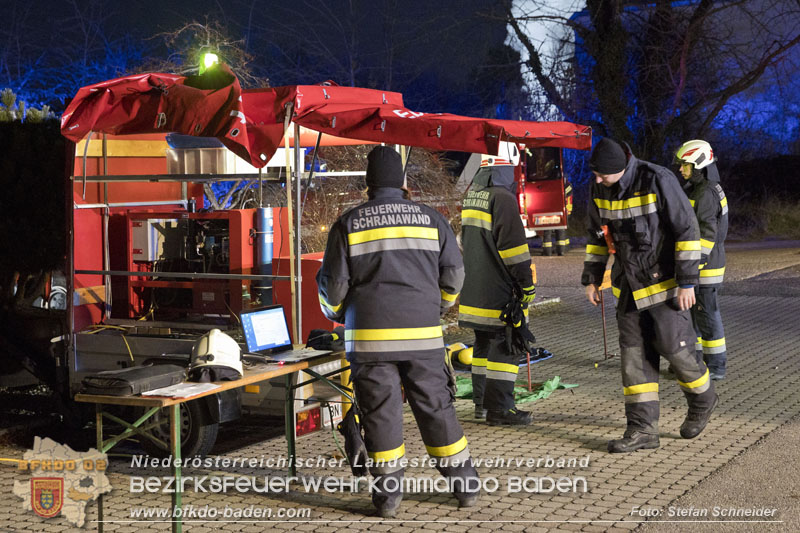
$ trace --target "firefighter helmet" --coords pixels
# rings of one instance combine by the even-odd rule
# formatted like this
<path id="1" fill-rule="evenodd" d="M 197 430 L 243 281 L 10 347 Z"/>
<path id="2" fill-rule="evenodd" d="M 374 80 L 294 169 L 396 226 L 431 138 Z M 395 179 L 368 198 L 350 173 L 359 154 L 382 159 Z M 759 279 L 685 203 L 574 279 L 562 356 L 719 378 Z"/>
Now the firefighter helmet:
<path id="1" fill-rule="evenodd" d="M 482 154 L 480 167 L 499 166 L 517 166 L 520 161 L 520 153 L 518 145 L 513 142 L 500 141 L 498 149 L 498 155 Z"/>
<path id="2" fill-rule="evenodd" d="M 473 348 L 461 342 L 452 344 L 446 346 L 447 356 L 448 356 L 453 367 L 457 370 L 468 370 L 470 367 L 472 362 Z"/>
<path id="3" fill-rule="evenodd" d="M 232 338 L 218 329 L 212 329 L 193 345 L 189 375 L 192 381 L 219 381 L 227 379 L 237 379 L 241 377 L 243 372 L 241 350 L 237 342 Z M 212 379 L 203 379 L 199 377 L 205 374 L 210 375 Z"/>
<path id="4" fill-rule="evenodd" d="M 709 143 L 702 140 L 691 140 L 686 142 L 680 147 L 676 153 L 676 162 L 680 164 L 692 164 L 697 171 L 715 162 L 713 151 Z"/>

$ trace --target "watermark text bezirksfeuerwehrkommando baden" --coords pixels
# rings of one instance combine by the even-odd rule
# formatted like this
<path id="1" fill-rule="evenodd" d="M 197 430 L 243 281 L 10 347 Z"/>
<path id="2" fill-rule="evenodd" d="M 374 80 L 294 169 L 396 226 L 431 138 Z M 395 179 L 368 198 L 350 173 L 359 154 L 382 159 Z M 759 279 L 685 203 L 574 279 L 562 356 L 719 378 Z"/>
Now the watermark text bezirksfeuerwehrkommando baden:
<path id="1" fill-rule="evenodd" d="M 559 469 L 587 469 L 591 460 L 588 455 L 581 457 L 507 457 L 473 458 L 474 466 L 490 469 L 511 469 L 510 473 L 500 476 L 482 475 L 479 480 L 407 475 L 399 482 L 405 492 L 428 493 L 451 493 L 456 482 L 466 483 L 469 491 L 479 489 L 486 493 L 502 492 L 517 493 L 588 492 L 588 485 L 585 476 L 532 475 L 524 471 L 534 468 Z M 374 478 L 350 476 L 316 476 L 312 477 L 231 475 L 211 473 L 205 475 L 188 475 L 177 478 L 170 476 L 130 476 L 129 488 L 132 493 L 167 493 L 191 491 L 198 493 L 254 492 L 259 493 L 288 493 L 292 484 L 301 484 L 306 492 L 348 493 L 371 492 L 376 489 Z M 346 459 L 325 457 L 293 458 L 263 456 L 259 458 L 195 457 L 181 459 L 134 456 L 131 461 L 131 467 L 142 469 L 174 467 L 219 469 L 224 468 L 285 468 L 293 465 L 300 468 L 340 468 L 349 470 Z M 399 468 L 436 467 L 436 458 L 422 457 L 404 457 L 389 461 L 367 461 L 368 468 L 377 466 Z M 451 461 L 451 466 L 457 466 L 456 461 Z"/>

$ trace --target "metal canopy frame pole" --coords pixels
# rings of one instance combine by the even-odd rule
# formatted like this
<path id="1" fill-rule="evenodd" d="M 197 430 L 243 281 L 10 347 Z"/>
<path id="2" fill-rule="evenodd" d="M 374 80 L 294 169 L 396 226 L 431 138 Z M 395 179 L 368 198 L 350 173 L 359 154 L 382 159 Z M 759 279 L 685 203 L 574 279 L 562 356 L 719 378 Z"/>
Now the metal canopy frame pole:
<path id="1" fill-rule="evenodd" d="M 301 188 L 303 163 L 302 152 L 300 146 L 300 126 L 294 123 L 294 148 L 295 162 L 294 167 L 296 203 L 295 216 L 296 216 L 295 231 L 295 247 L 296 273 L 296 283 L 295 300 L 296 316 L 294 321 L 295 337 L 295 343 L 302 343 L 302 272 L 301 268 L 302 264 L 302 228 L 301 223 L 302 211 Z"/>
<path id="2" fill-rule="evenodd" d="M 291 161 L 290 146 L 288 134 L 293 112 L 293 105 L 291 102 L 286 104 L 286 114 L 284 122 L 284 141 L 286 176 L 286 191 L 288 214 L 287 220 L 289 240 L 290 291 L 291 297 L 291 313 L 293 321 L 292 335 L 294 344 L 299 343 L 299 336 L 297 333 L 297 323 L 298 311 L 296 307 L 296 293 L 297 287 L 295 269 L 295 244 L 293 223 L 294 219 L 293 214 L 292 182 Z"/>

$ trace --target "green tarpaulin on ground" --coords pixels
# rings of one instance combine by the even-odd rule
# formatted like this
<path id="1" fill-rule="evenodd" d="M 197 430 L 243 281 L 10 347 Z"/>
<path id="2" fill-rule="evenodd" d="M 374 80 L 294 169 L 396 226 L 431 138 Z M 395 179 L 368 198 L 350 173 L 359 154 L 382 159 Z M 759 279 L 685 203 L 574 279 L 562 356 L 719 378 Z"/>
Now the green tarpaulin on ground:
<path id="1" fill-rule="evenodd" d="M 579 384 L 569 384 L 561 383 L 560 376 L 554 376 L 553 378 L 542 383 L 536 383 L 532 384 L 532 391 L 528 392 L 527 387 L 516 386 L 514 390 L 515 396 L 515 401 L 517 404 L 524 403 L 546 398 L 552 394 L 556 389 L 567 389 L 577 387 Z M 456 378 L 457 386 L 457 397 L 464 399 L 471 399 L 473 391 L 471 377 L 465 377 L 459 376 Z"/>

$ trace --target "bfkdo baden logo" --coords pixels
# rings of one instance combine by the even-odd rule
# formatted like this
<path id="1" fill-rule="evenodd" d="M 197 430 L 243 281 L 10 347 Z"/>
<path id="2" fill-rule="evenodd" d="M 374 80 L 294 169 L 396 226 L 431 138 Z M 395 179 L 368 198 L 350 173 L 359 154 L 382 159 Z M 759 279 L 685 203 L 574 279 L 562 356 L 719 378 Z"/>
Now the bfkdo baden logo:
<path id="1" fill-rule="evenodd" d="M 94 501 L 103 494 L 110 492 L 112 488 L 106 474 L 109 457 L 93 448 L 83 453 L 73 450 L 68 446 L 58 443 L 48 438 L 35 437 L 33 449 L 24 453 L 22 460 L 17 461 L 17 471 L 19 479 L 14 482 L 13 494 L 20 498 L 22 507 L 45 519 L 64 520 L 80 528 L 86 523 L 87 505 Z"/>
<path id="2" fill-rule="evenodd" d="M 35 513 L 45 518 L 49 518 L 57 515 L 61 510 L 63 506 L 64 482 L 64 478 L 45 478 L 37 477 L 30 480 L 31 506 Z"/>

